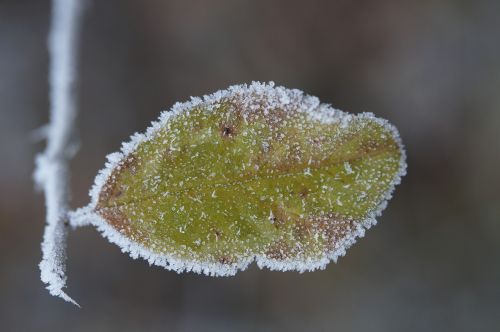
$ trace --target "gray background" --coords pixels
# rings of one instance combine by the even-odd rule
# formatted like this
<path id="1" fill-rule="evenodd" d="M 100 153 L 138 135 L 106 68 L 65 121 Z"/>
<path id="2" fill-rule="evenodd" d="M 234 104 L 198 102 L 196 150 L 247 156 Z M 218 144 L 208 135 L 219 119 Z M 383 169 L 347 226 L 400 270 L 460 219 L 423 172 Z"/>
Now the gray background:
<path id="1" fill-rule="evenodd" d="M 69 236 L 69 293 L 84 306 L 80 310 L 48 294 L 39 280 L 40 245 L 44 222 L 44 198 L 34 193 L 31 178 L 34 154 L 44 147 L 29 140 L 30 131 L 47 122 L 48 103 L 46 38 L 50 13 L 50 1 L 0 1 L 0 276 L 0 331 L 192 331 L 196 330 L 215 331 L 500 331 L 500 203 L 500 136 L 500 45 L 499 0 L 468 1 L 438 0 L 410 1 L 207 1 L 197 0 L 157 1 L 91 1 L 85 16 L 80 54 L 79 114 L 78 125 L 82 146 L 72 165 L 72 206 L 77 207 L 88 203 L 87 193 L 107 154 L 114 151 L 132 132 L 144 130 L 159 113 L 174 103 L 238 83 L 275 80 L 278 85 L 301 89 L 343 110 L 353 112 L 370 111 L 393 122 L 399 128 L 408 151 L 408 173 L 379 222 L 338 264 L 330 264 L 325 271 L 304 274 L 261 271 L 254 266 L 232 278 L 212 278 L 190 274 L 180 275 L 130 259 L 91 228 L 77 230 Z"/>

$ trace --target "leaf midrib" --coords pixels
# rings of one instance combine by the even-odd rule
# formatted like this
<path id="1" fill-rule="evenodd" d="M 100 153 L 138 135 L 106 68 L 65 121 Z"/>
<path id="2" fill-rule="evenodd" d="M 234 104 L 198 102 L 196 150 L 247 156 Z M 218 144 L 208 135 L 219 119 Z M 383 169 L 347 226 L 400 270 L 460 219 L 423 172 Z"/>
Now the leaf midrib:
<path id="1" fill-rule="evenodd" d="M 301 163 L 299 168 L 294 171 L 277 173 L 275 174 L 265 175 L 261 173 L 257 173 L 250 177 L 237 179 L 235 180 L 223 182 L 203 182 L 199 185 L 181 189 L 172 192 L 168 191 L 177 196 L 180 194 L 186 193 L 195 189 L 211 187 L 227 187 L 236 185 L 240 186 L 258 179 L 275 178 L 291 176 L 303 173 L 305 169 L 317 170 L 323 168 L 329 168 L 340 165 L 341 163 L 352 162 L 362 159 L 369 159 L 383 154 L 392 150 L 395 146 L 391 145 L 383 145 L 383 148 L 374 150 L 373 152 L 367 153 L 355 154 L 349 157 L 332 161 L 331 163 L 320 161 L 319 164 L 313 167 L 305 163 Z M 138 202 L 144 202 L 161 196 L 161 193 L 153 193 L 149 195 L 141 195 L 145 199 L 124 202 L 101 208 L 96 208 L 96 211 L 107 209 L 111 209 L 123 206 L 134 204 Z M 397 149 L 393 151 L 397 152 Z"/>

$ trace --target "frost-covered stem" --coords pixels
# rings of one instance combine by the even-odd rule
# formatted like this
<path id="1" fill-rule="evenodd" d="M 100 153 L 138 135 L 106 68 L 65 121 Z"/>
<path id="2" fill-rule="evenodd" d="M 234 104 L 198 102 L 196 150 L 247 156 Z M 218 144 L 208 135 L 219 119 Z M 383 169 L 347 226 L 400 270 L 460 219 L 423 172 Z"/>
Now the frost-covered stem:
<path id="1" fill-rule="evenodd" d="M 49 73 L 50 95 L 50 122 L 47 128 L 47 146 L 45 151 L 37 156 L 34 176 L 36 183 L 44 192 L 46 204 L 46 224 L 42 246 L 42 260 L 40 264 L 41 278 L 52 295 L 60 297 L 67 301 L 79 305 L 63 291 L 66 283 L 66 241 L 68 229 L 67 219 L 69 195 L 69 161 L 75 153 L 75 145 L 73 141 L 74 122 L 77 115 L 74 86 L 76 79 L 76 67 L 77 49 L 82 9 L 82 0 L 52 0 L 52 18 L 48 43 L 50 63 Z"/>

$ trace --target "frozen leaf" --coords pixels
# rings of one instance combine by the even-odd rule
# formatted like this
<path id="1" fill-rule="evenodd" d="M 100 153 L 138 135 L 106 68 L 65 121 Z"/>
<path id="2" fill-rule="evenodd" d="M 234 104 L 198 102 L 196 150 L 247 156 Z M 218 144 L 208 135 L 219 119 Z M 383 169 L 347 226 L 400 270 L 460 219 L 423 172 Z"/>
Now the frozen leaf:
<path id="1" fill-rule="evenodd" d="M 135 134 L 129 143 L 124 144 L 121 152 L 110 155 L 107 167 L 97 176 L 90 205 L 76 213 L 74 219 L 89 218 L 113 242 L 119 245 L 133 257 L 144 257 L 151 263 L 178 271 L 193 271 L 210 275 L 232 275 L 255 260 L 259 266 L 272 269 L 305 271 L 325 267 L 328 262 L 344 254 L 346 249 L 374 223 L 406 169 L 404 152 L 396 128 L 368 113 L 352 115 L 336 110 L 297 90 L 291 90 L 269 84 L 254 83 L 250 85 L 235 86 L 203 98 L 194 98 L 189 102 L 175 105 L 170 112 L 164 112 L 145 134 Z"/>

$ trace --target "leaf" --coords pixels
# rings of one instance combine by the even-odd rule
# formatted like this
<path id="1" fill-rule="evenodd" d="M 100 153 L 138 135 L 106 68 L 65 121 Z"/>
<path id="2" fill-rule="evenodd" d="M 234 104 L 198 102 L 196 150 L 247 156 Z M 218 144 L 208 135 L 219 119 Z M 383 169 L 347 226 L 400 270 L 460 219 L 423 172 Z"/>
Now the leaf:
<path id="1" fill-rule="evenodd" d="M 108 165 L 97 178 L 92 193 L 93 200 L 88 208 L 95 217 L 93 223 L 113 242 L 118 244 L 133 257 L 144 257 L 151 263 L 178 271 L 191 271 L 213 275 L 232 275 L 255 260 L 259 266 L 272 269 L 305 271 L 325 267 L 328 262 L 344 254 L 346 249 L 373 224 L 405 171 L 405 156 L 396 128 L 366 112 L 356 116 L 335 110 L 298 90 L 290 90 L 270 84 L 254 83 L 250 85 L 235 86 L 203 98 L 193 98 L 191 102 L 176 104 L 170 112 L 164 112 L 146 133 L 133 136 L 131 142 L 124 145 L 121 153 L 110 155 Z"/>

